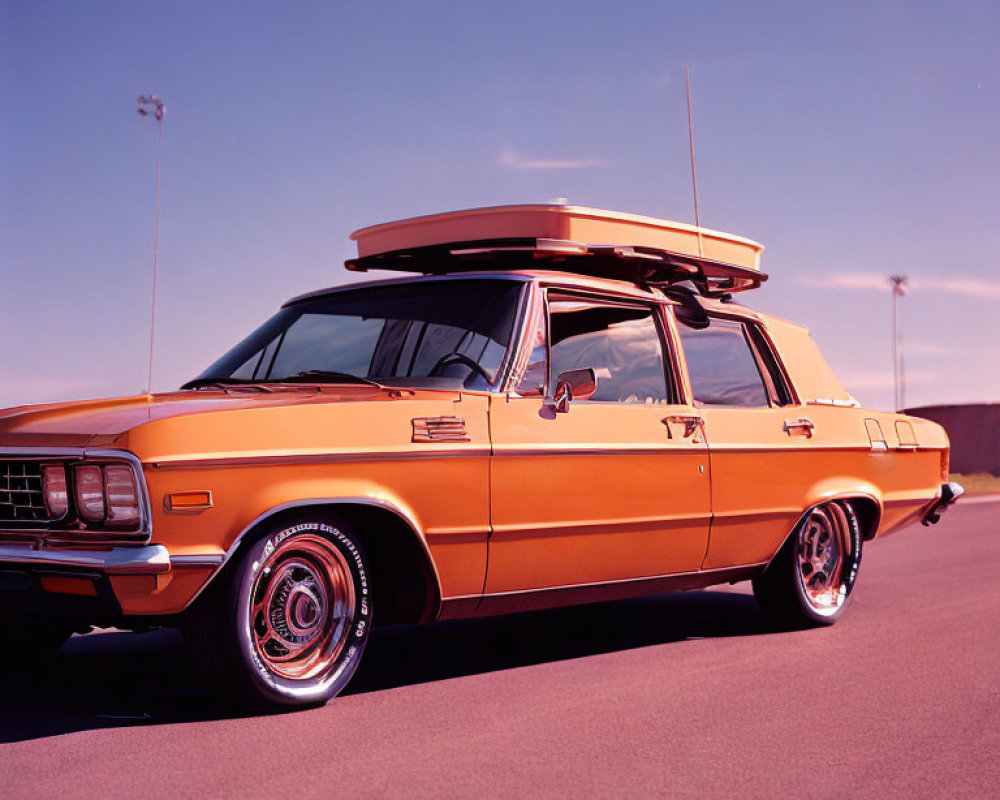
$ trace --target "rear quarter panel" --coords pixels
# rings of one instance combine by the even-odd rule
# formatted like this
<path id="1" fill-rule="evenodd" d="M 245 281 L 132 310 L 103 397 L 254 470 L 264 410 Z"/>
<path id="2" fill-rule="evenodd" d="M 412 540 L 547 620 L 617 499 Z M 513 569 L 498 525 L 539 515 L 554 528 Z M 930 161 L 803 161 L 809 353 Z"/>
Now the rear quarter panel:
<path id="1" fill-rule="evenodd" d="M 703 411 L 712 455 L 713 521 L 705 569 L 769 562 L 808 507 L 833 498 L 870 498 L 878 505 L 878 533 L 883 536 L 917 520 L 939 490 L 949 443 L 941 427 L 893 413 L 859 408 L 836 377 L 803 326 L 762 316 L 755 317 L 764 323 L 797 395 L 797 402 L 783 407 L 738 410 L 706 407 Z M 814 424 L 811 436 L 788 434 L 783 423 L 806 418 Z"/>

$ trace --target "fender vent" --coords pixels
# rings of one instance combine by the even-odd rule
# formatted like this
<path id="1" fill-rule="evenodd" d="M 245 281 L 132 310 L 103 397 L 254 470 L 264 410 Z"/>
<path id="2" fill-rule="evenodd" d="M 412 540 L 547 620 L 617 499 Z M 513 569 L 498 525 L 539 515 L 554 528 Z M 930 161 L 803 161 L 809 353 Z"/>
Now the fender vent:
<path id="1" fill-rule="evenodd" d="M 434 442 L 439 441 L 466 442 L 470 441 L 467 433 L 464 419 L 452 416 L 442 416 L 438 417 L 412 418 L 413 431 L 412 436 L 412 442 Z"/>

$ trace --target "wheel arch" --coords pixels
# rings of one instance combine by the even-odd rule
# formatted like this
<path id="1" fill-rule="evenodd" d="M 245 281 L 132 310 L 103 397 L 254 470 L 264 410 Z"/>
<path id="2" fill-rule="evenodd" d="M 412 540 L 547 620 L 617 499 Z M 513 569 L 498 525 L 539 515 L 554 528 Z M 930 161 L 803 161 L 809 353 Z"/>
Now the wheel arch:
<path id="1" fill-rule="evenodd" d="M 437 617 L 441 602 L 440 580 L 432 557 L 415 519 L 399 506 L 386 500 L 369 497 L 331 497 L 327 498 L 308 498 L 282 503 L 261 513 L 241 530 L 227 550 L 219 567 L 201 589 L 201 595 L 234 560 L 238 553 L 255 540 L 262 531 L 283 519 L 300 518 L 311 511 L 343 517 L 356 528 L 372 574 L 371 582 L 373 621 L 376 625 L 402 623 L 419 623 L 431 621 Z"/>
<path id="2" fill-rule="evenodd" d="M 801 520 L 820 503 L 836 500 L 850 502 L 862 526 L 862 537 L 865 542 L 875 538 L 882 518 L 883 508 L 882 492 L 878 487 L 868 481 L 858 478 L 847 478 L 835 477 L 823 481 L 813 486 L 807 494 L 807 500 L 802 514 L 792 530 L 796 529 Z"/>
<path id="3" fill-rule="evenodd" d="M 782 540 L 780 545 L 772 555 L 764 569 L 770 565 L 813 510 L 827 502 L 836 501 L 849 503 L 857 516 L 862 530 L 862 541 L 869 541 L 875 538 L 880 524 L 882 512 L 882 505 L 878 496 L 872 492 L 857 488 L 825 495 L 816 499 L 805 508 Z"/>

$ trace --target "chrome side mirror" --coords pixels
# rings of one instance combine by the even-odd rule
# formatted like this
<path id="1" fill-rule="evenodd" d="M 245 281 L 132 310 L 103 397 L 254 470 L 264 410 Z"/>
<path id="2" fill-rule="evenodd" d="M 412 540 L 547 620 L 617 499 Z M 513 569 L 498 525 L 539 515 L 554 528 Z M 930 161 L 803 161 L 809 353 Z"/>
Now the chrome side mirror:
<path id="1" fill-rule="evenodd" d="M 597 377 L 594 368 L 585 368 L 562 372 L 556 380 L 554 395 L 550 404 L 558 414 L 568 412 L 570 403 L 574 400 L 586 400 L 595 394 L 597 390 Z"/>

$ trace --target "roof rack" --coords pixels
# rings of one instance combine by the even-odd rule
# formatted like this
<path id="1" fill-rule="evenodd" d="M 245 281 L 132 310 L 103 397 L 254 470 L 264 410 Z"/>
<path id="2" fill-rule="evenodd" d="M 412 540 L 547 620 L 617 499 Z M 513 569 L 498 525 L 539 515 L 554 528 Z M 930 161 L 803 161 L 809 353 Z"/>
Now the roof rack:
<path id="1" fill-rule="evenodd" d="M 521 237 L 450 242 L 387 251 L 347 260 L 344 265 L 349 271 L 362 272 L 374 269 L 432 274 L 524 268 L 529 269 L 548 268 L 591 276 L 622 280 L 644 285 L 663 285 L 691 281 L 702 295 L 712 297 L 758 288 L 769 276 L 759 270 L 649 246 L 595 245 L 560 239 Z"/>

